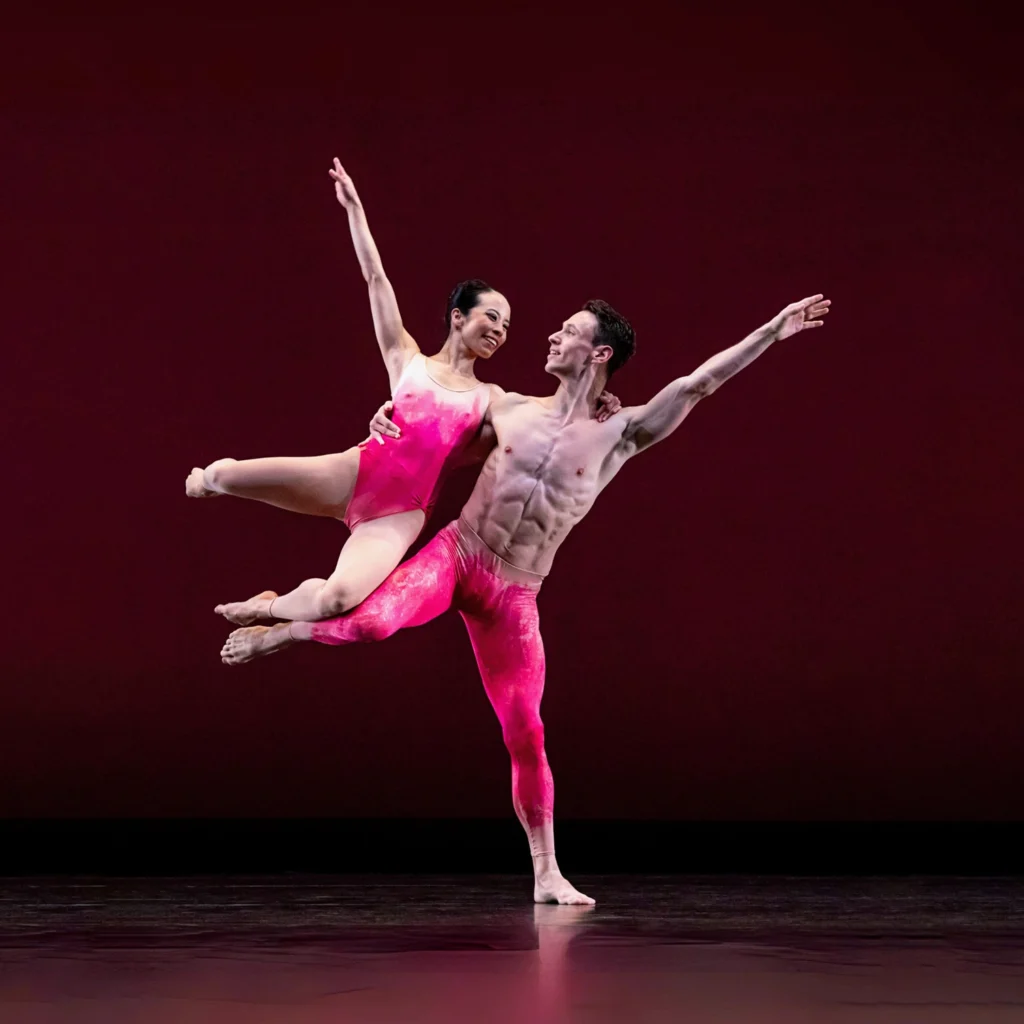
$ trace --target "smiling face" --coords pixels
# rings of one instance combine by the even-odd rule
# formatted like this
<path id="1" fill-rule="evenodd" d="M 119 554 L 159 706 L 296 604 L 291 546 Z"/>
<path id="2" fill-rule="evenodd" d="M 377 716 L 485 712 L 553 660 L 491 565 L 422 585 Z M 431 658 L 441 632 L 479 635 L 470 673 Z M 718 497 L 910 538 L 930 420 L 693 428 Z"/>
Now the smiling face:
<path id="1" fill-rule="evenodd" d="M 545 371 L 557 376 L 578 377 L 591 365 L 606 362 L 612 352 L 609 346 L 595 346 L 594 341 L 599 325 L 594 313 L 581 309 L 564 322 L 561 329 L 548 337 L 549 347 Z"/>
<path id="2" fill-rule="evenodd" d="M 478 296 L 476 304 L 466 315 L 458 309 L 453 309 L 451 315 L 452 330 L 457 330 L 463 342 L 470 351 L 479 358 L 489 358 L 505 343 L 510 324 L 510 306 L 502 294 L 495 291 L 485 291 Z"/>

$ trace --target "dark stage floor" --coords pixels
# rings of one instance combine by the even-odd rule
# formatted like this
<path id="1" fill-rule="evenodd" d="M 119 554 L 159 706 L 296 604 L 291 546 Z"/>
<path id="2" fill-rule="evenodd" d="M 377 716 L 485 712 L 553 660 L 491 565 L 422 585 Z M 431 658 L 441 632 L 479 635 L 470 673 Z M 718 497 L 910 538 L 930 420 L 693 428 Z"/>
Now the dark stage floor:
<path id="1" fill-rule="evenodd" d="M 1024 1021 L 1024 879 L 581 876 L 573 880 L 600 902 L 591 909 L 531 905 L 529 883 L 522 877 L 249 876 L 175 879 L 27 878 L 0 880 L 0 1020 L 7 1024 L 166 1022 L 485 1022 L 561 1020 L 587 1022 L 946 1022 Z"/>

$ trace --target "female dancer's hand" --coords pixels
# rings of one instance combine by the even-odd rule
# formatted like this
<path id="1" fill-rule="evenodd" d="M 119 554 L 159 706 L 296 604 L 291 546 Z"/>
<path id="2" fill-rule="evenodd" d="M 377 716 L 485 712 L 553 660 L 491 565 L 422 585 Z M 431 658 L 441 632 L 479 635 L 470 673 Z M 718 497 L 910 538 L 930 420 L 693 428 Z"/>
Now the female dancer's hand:
<path id="1" fill-rule="evenodd" d="M 397 438 L 401 436 L 400 428 L 394 423 L 390 417 L 393 407 L 393 402 L 389 401 L 383 404 L 374 415 L 369 424 L 370 438 L 376 440 L 378 444 L 384 445 L 383 436 Z"/>
<path id="2" fill-rule="evenodd" d="M 596 417 L 598 422 L 603 422 L 621 410 L 622 404 L 618 397 L 605 390 L 599 397 Z"/>
<path id="3" fill-rule="evenodd" d="M 335 184 L 336 195 L 340 204 L 347 209 L 361 204 L 353 182 L 340 163 L 339 159 L 334 157 L 333 168 L 328 171 Z"/>

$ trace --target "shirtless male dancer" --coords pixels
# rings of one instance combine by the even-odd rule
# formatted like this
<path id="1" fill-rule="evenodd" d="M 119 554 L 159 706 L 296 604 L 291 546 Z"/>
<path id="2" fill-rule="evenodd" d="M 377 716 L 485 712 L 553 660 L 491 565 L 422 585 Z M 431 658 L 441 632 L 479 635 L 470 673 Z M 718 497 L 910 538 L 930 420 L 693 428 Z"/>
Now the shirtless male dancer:
<path id="1" fill-rule="evenodd" d="M 453 606 L 460 611 L 468 630 L 487 695 L 498 716 L 512 763 L 513 803 L 530 842 L 535 874 L 534 901 L 567 904 L 593 904 L 561 875 L 554 855 L 553 782 L 545 751 L 540 706 L 544 683 L 544 658 L 536 596 L 558 548 L 627 460 L 672 433 L 701 398 L 707 396 L 779 340 L 822 324 L 831 302 L 819 294 L 790 305 L 742 341 L 707 360 L 691 373 L 673 381 L 644 405 L 625 408 L 602 423 L 596 419 L 597 400 L 611 374 L 633 354 L 635 344 L 632 326 L 607 304 L 596 300 L 572 315 L 550 339 L 546 370 L 560 380 L 556 394 L 545 399 L 508 393 L 492 403 L 486 418 L 496 443 L 458 520 L 443 528 L 425 548 L 401 566 L 355 610 L 339 618 L 238 629 L 230 635 L 221 652 L 226 664 L 239 664 L 298 641 L 313 640 L 332 645 L 383 640 L 401 628 L 424 624 Z"/>

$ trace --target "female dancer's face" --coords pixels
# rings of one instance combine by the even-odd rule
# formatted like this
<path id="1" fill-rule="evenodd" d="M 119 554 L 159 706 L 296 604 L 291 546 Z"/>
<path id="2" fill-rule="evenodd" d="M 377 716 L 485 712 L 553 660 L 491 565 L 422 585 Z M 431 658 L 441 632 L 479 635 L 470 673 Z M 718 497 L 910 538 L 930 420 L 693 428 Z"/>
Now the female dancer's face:
<path id="1" fill-rule="evenodd" d="M 465 316 L 457 309 L 452 312 L 452 325 L 458 327 L 464 344 L 479 358 L 490 358 L 505 342 L 510 324 L 510 307 L 504 296 L 494 291 L 480 293 L 476 305 Z"/>

